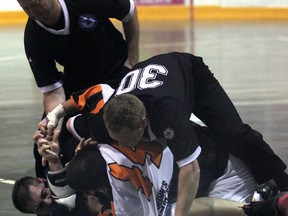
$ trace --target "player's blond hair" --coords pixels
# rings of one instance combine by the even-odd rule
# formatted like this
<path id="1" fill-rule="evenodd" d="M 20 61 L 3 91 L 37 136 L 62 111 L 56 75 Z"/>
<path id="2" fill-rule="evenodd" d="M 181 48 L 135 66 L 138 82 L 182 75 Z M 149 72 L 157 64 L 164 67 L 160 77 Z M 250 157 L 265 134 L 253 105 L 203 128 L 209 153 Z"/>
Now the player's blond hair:
<path id="1" fill-rule="evenodd" d="M 107 128 L 112 131 L 116 133 L 120 132 L 123 128 L 126 128 L 132 130 L 137 130 L 139 127 L 141 122 L 146 115 L 146 110 L 143 103 L 136 96 L 129 94 L 122 94 L 113 98 L 109 101 L 107 103 L 104 108 L 104 121 Z"/>

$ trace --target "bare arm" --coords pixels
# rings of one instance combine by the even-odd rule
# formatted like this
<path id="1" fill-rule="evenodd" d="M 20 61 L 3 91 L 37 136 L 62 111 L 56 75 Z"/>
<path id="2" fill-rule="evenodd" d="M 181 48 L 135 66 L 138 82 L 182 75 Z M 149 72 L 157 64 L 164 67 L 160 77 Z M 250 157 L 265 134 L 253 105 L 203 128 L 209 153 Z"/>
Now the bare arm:
<path id="1" fill-rule="evenodd" d="M 127 22 L 122 22 L 123 28 L 125 35 L 126 40 L 128 48 L 128 57 L 125 63 L 125 66 L 129 68 L 132 68 L 139 60 L 139 25 L 137 9 L 135 6 L 135 10 L 133 15 L 129 21 Z"/>
<path id="2" fill-rule="evenodd" d="M 43 94 L 43 101 L 44 109 L 46 113 L 46 114 L 54 109 L 57 105 L 62 103 L 66 100 L 64 91 L 63 87 L 61 87 L 59 88 L 54 90 Z"/>
<path id="3" fill-rule="evenodd" d="M 77 112 L 80 109 L 74 106 L 71 99 L 65 101 L 65 97 L 64 90 L 61 86 L 60 88 L 50 92 L 46 93 L 44 93 L 44 106 L 46 114 L 48 114 L 47 118 L 48 118 L 49 115 L 51 123 L 49 123 L 53 125 L 53 128 L 48 129 L 47 123 L 47 119 L 43 119 L 43 120 L 38 123 L 38 127 L 41 132 L 45 135 L 47 134 L 52 135 L 52 133 L 55 128 L 54 126 L 57 126 L 57 129 L 61 130 L 62 125 L 63 121 L 62 117 L 66 115 L 72 114 Z M 60 103 L 62 105 L 61 109 L 58 108 Z M 50 114 L 52 113 L 53 115 Z"/>
<path id="4" fill-rule="evenodd" d="M 198 189 L 200 174 L 200 170 L 197 159 L 193 161 L 193 162 L 187 165 L 180 168 L 180 170 L 178 180 L 178 193 L 175 212 L 175 216 L 182 216 L 189 215 L 189 211 Z"/>
<path id="5" fill-rule="evenodd" d="M 209 197 L 200 197 L 202 198 L 197 198 L 194 200 L 192 205 L 190 209 L 190 215 L 193 216 L 193 215 L 198 216 L 215 216 L 219 215 L 224 216 L 245 216 L 245 214 L 242 208 L 241 208 L 244 204 L 244 203 L 221 199 L 217 198 Z"/>
<path id="6" fill-rule="evenodd" d="M 86 109 L 84 108 L 91 109 L 89 112 L 95 109 L 101 109 L 103 105 L 101 96 L 96 96 L 98 97 L 96 106 L 94 107 L 87 108 L 86 105 L 87 100 L 96 94 L 101 93 L 103 94 L 102 89 L 102 85 L 96 85 L 89 88 L 84 92 L 80 91 L 81 92 L 76 92 L 69 99 L 65 101 L 64 92 L 62 87 L 52 92 L 45 93 L 44 103 L 47 108 L 46 111 L 47 113 L 46 118 L 39 122 L 38 126 L 42 133 L 46 136 L 47 134 L 51 137 L 55 128 L 61 130 L 62 122 L 59 123 L 60 120 L 63 121 L 63 117 L 67 115 L 72 115 L 81 110 Z M 105 88 L 107 92 L 105 92 L 106 96 L 111 96 L 114 90 L 110 86 L 106 85 L 107 87 Z M 73 97 L 79 97 L 76 99 Z M 101 102 L 99 106 L 98 107 L 99 102 Z"/>
<path id="7" fill-rule="evenodd" d="M 63 87 L 61 87 L 59 88 L 54 90 L 43 94 L 43 104 L 46 115 L 50 112 L 58 105 L 62 103 L 66 100 L 64 91 Z M 38 127 L 41 132 L 46 136 L 48 132 L 47 131 L 47 123 L 45 117 L 43 120 L 38 123 Z M 60 130 L 62 126 L 62 120 L 58 122 L 58 127 L 56 128 Z"/>

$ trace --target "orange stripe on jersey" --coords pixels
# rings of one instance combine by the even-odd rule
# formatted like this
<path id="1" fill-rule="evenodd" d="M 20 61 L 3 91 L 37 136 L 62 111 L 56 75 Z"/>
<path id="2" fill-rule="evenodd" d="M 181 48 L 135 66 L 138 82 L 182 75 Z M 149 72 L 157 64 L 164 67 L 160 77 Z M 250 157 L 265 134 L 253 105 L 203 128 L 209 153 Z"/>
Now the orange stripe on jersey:
<path id="1" fill-rule="evenodd" d="M 104 99 L 103 99 L 98 102 L 96 107 L 91 111 L 90 112 L 90 113 L 94 114 L 98 113 L 101 108 L 102 110 L 102 108 L 104 105 Z"/>
<path id="2" fill-rule="evenodd" d="M 140 191 L 138 190 L 142 189 L 142 192 L 146 197 L 149 201 L 150 194 L 152 193 L 152 188 L 153 184 L 151 183 L 150 179 L 143 176 L 143 171 L 136 167 L 129 168 L 129 167 L 122 166 L 116 163 L 112 164 L 109 164 L 110 172 L 110 174 L 119 180 L 126 181 L 130 181 L 137 191 Z"/>
<path id="3" fill-rule="evenodd" d="M 95 85 L 87 89 L 85 92 L 78 96 L 78 103 L 71 97 L 73 103 L 77 104 L 77 107 L 81 110 L 83 110 L 86 104 L 87 99 L 88 99 L 92 96 L 98 93 L 102 92 L 102 88 L 100 84 L 99 85 Z M 99 101 L 99 103 L 95 109 L 94 107 L 93 113 L 97 113 L 95 112 L 98 111 L 102 108 L 104 104 L 104 100 L 103 99 Z"/>
<path id="4" fill-rule="evenodd" d="M 151 161 L 159 168 L 163 154 L 163 147 L 161 144 L 154 142 L 140 141 L 138 145 L 136 146 L 134 150 L 128 147 L 123 147 L 116 144 L 111 145 L 122 153 L 134 163 L 144 165 L 146 156 L 148 153 L 151 157 Z"/>

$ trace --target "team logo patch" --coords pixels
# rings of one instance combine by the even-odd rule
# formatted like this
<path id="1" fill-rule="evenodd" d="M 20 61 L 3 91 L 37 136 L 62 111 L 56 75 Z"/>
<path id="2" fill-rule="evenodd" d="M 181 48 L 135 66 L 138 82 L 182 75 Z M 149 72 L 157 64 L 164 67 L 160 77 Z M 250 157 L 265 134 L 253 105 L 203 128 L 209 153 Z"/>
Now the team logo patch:
<path id="1" fill-rule="evenodd" d="M 174 130 L 171 128 L 166 128 L 163 132 L 163 134 L 165 138 L 170 140 L 174 138 Z"/>
<path id="2" fill-rule="evenodd" d="M 98 22 L 99 21 L 95 18 L 96 17 L 90 14 L 83 14 L 85 15 L 80 15 L 78 22 L 80 27 L 85 31 L 89 31 L 93 30 L 96 26 Z"/>

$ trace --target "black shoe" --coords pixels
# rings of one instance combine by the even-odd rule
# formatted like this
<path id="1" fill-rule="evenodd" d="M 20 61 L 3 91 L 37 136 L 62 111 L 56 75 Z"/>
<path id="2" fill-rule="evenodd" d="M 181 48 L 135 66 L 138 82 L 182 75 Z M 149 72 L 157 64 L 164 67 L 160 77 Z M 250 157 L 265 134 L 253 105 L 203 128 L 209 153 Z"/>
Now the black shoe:
<path id="1" fill-rule="evenodd" d="M 267 200 L 274 197 L 279 193 L 279 189 L 275 182 L 272 180 L 269 181 L 259 186 L 256 190 L 256 192 L 258 192 L 261 196 L 264 199 L 262 200 Z"/>
<path id="2" fill-rule="evenodd" d="M 255 202 L 250 202 L 252 203 L 243 206 L 242 208 L 247 216 L 288 216 L 288 192 L 278 193 L 274 198 L 271 198 L 267 200 Z"/>

